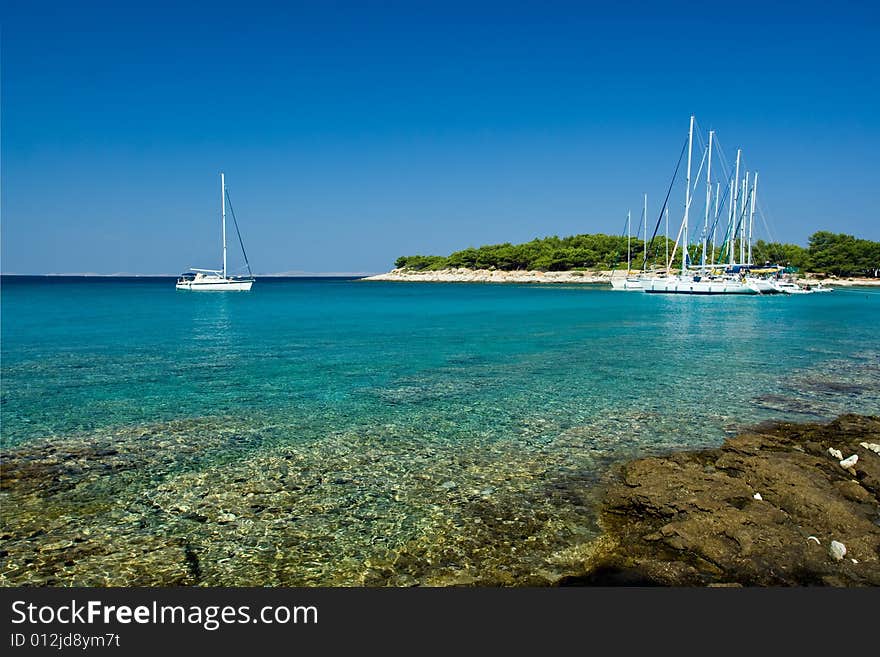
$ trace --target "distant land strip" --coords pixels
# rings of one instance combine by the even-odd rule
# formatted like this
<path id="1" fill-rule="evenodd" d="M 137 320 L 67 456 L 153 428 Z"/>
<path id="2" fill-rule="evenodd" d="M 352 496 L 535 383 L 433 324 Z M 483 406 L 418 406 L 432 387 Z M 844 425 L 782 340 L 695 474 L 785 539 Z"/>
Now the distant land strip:
<path id="1" fill-rule="evenodd" d="M 629 243 L 629 261 L 633 270 L 641 269 L 643 265 L 664 267 L 667 253 L 673 254 L 675 244 L 661 236 L 648 243 L 649 252 L 645 258 L 645 241 L 632 237 L 601 234 L 582 234 L 562 238 L 551 236 L 520 244 L 504 243 L 465 249 L 446 256 L 434 255 L 401 256 L 395 261 L 393 273 L 370 277 L 369 280 L 388 280 L 391 274 L 396 272 L 395 281 L 405 274 L 443 272 L 445 277 L 467 277 L 469 272 L 492 272 L 490 278 L 519 282 L 519 278 L 536 279 L 539 273 L 567 272 L 571 275 L 564 282 L 602 282 L 610 278 L 610 272 L 627 268 Z M 820 277 L 857 277 L 863 279 L 880 279 L 880 243 L 843 234 L 820 231 L 810 236 L 808 246 L 758 240 L 752 246 L 753 262 L 778 264 Z M 727 245 L 707 243 L 707 256 L 721 253 Z M 690 245 L 689 251 L 692 262 L 699 262 L 702 245 Z M 516 276 L 506 277 L 494 272 L 516 272 Z M 740 249 L 737 241 L 733 246 L 735 254 Z M 548 280 L 561 280 L 565 278 L 547 276 Z"/>

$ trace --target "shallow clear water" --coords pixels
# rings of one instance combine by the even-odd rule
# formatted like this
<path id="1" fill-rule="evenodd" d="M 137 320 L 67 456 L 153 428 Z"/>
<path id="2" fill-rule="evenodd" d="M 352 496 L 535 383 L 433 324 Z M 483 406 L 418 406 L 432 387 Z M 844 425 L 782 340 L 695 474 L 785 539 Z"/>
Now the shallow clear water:
<path id="1" fill-rule="evenodd" d="M 544 583 L 573 567 L 578 548 L 596 534 L 593 506 L 596 484 L 614 461 L 655 451 L 718 444 L 731 432 L 764 419 L 828 419 L 842 412 L 880 413 L 880 293 L 854 289 L 792 297 L 678 297 L 616 292 L 601 287 L 382 283 L 335 279 L 259 279 L 250 293 L 176 293 L 171 279 L 2 278 L 2 365 L 3 515 L 5 554 L 0 552 L 0 582 L 84 584 L 349 584 Z"/>

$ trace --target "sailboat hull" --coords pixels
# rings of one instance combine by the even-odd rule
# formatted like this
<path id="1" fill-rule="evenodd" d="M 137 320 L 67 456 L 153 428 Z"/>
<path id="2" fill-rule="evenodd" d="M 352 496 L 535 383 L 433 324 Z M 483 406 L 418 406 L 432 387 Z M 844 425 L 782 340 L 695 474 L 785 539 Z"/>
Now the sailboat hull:
<path id="1" fill-rule="evenodd" d="M 176 289 L 180 290 L 203 291 L 250 291 L 254 280 L 240 281 L 236 281 L 229 280 L 225 281 L 197 282 L 196 281 L 186 282 L 177 282 Z"/>
<path id="2" fill-rule="evenodd" d="M 776 294 L 781 291 L 773 284 L 773 282 L 767 279 L 749 277 L 747 280 L 747 284 L 761 294 Z"/>
<path id="3" fill-rule="evenodd" d="M 746 283 L 738 281 L 708 281 L 704 280 L 698 281 L 687 278 L 670 277 L 672 278 L 647 280 L 643 282 L 645 293 L 685 294 L 700 295 L 711 295 L 734 294 L 751 295 L 760 294 L 759 290 Z"/>
<path id="4" fill-rule="evenodd" d="M 643 284 L 641 280 L 632 278 L 624 278 L 611 278 L 611 287 L 616 290 L 639 291 L 643 290 Z"/>

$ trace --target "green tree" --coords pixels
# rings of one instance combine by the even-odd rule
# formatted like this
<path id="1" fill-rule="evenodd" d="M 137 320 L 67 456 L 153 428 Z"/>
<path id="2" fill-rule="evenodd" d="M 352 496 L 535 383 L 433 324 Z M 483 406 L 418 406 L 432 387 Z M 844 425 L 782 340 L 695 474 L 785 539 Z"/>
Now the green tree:
<path id="1" fill-rule="evenodd" d="M 627 236 L 596 234 L 580 234 L 561 238 L 556 235 L 515 245 L 506 243 L 464 249 L 446 256 L 402 256 L 395 261 L 395 267 L 416 270 L 434 270 L 448 268 L 557 271 L 575 269 L 624 267 L 627 259 Z M 795 244 L 758 241 L 753 245 L 753 260 L 760 263 L 766 262 L 842 276 L 862 275 L 877 276 L 880 269 L 880 243 L 856 238 L 850 235 L 820 231 L 811 235 L 808 249 Z M 664 237 L 657 237 L 648 245 L 647 264 L 663 266 L 667 251 L 671 256 L 675 248 L 673 239 L 664 244 Z M 640 269 L 645 259 L 645 242 L 632 237 L 630 247 L 633 269 Z M 715 245 L 715 257 L 727 260 L 728 244 Z M 698 263 L 702 246 L 691 245 L 688 250 L 693 261 Z M 732 245 L 735 254 L 739 254 L 739 243 L 735 241 Z M 706 253 L 712 253 L 713 246 L 708 244 Z M 675 259 L 680 263 L 681 253 L 679 249 Z"/>

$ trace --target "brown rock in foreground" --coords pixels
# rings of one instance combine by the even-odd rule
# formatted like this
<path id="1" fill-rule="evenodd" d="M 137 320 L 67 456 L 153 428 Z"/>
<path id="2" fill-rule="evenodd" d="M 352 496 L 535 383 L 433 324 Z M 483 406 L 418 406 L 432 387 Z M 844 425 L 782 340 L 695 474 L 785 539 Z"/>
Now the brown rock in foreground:
<path id="1" fill-rule="evenodd" d="M 618 584 L 691 586 L 740 584 L 764 586 L 811 585 L 853 586 L 880 585 L 880 456 L 859 443 L 880 443 L 880 418 L 845 415 L 829 424 L 766 424 L 726 441 L 721 448 L 638 460 L 624 466 L 618 479 L 607 491 L 600 517 L 606 536 L 589 562 L 586 575 L 566 578 L 561 584 L 613 585 Z M 828 448 L 839 450 L 845 458 L 857 453 L 858 463 L 846 470 Z M 846 557 L 836 561 L 829 552 L 832 540 L 845 544 Z"/>

